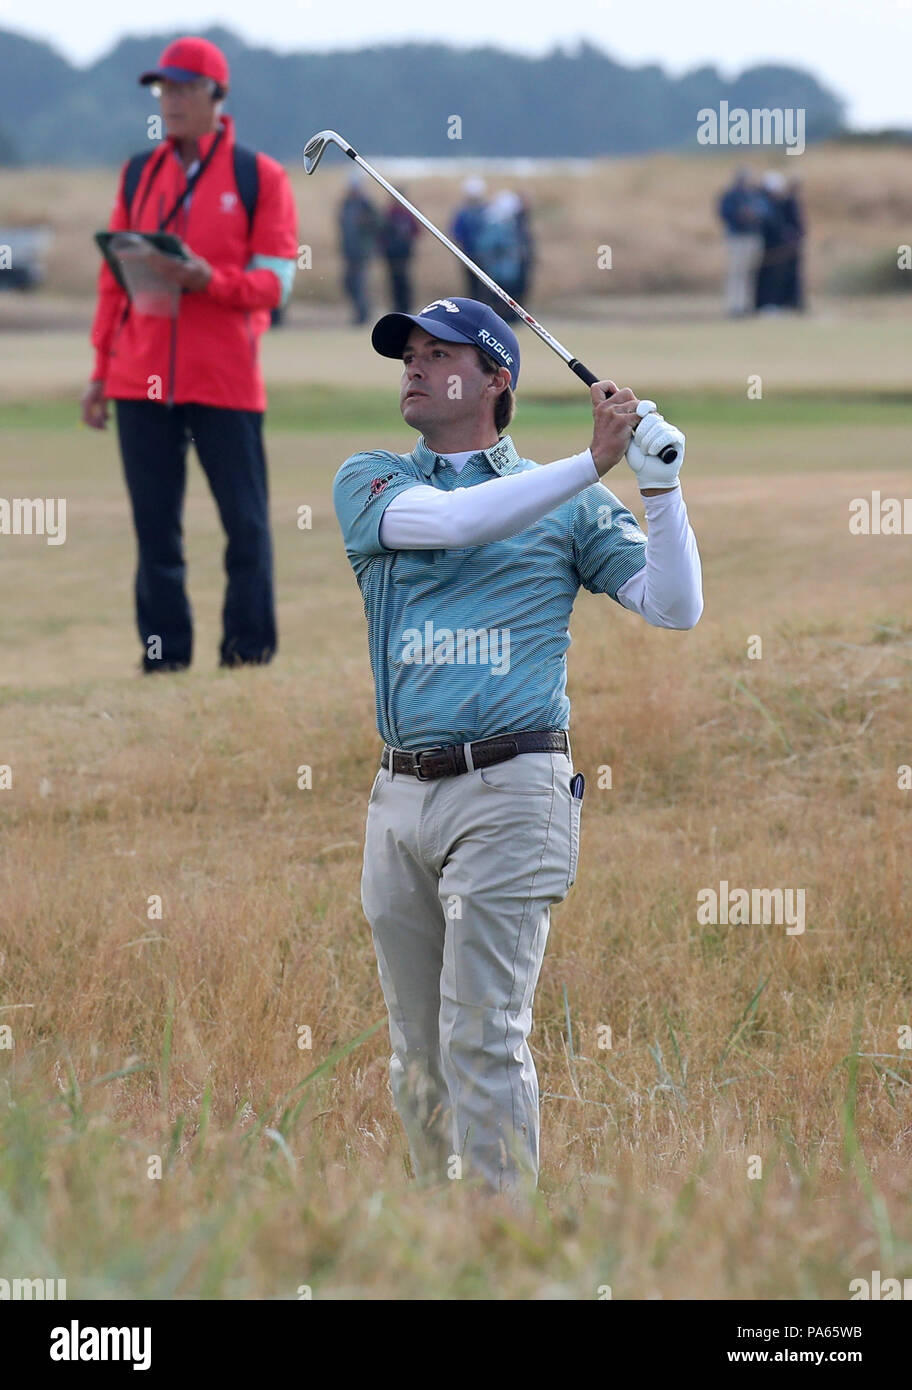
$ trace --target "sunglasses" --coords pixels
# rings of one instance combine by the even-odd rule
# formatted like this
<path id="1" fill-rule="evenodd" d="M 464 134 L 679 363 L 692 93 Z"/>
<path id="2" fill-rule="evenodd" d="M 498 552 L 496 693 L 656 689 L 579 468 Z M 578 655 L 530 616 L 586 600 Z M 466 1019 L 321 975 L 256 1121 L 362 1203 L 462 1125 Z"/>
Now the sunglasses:
<path id="1" fill-rule="evenodd" d="M 195 94 L 209 89 L 214 85 L 213 79 L 203 76 L 184 81 L 174 81 L 165 79 L 149 84 L 151 92 L 154 97 L 159 98 L 166 92 L 170 95 L 186 95 Z"/>

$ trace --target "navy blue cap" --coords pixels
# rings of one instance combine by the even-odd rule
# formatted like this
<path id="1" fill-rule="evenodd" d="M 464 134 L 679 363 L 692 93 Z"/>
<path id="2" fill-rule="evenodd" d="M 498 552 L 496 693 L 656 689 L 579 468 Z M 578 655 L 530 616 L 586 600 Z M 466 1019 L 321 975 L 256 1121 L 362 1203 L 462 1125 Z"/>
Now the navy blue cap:
<path id="1" fill-rule="evenodd" d="M 472 299 L 465 298 L 435 299 L 414 315 L 391 313 L 381 318 L 373 328 L 371 342 L 377 353 L 392 358 L 401 358 L 412 327 L 417 326 L 438 339 L 451 342 L 467 342 L 481 349 L 510 371 L 512 389 L 517 387 L 520 365 L 519 343 L 514 332 L 492 308 Z"/>
<path id="2" fill-rule="evenodd" d="M 143 74 L 139 80 L 140 85 L 148 85 L 166 79 L 178 82 L 197 81 L 201 74 L 186 69 L 169 66 L 158 68 L 155 72 Z"/>

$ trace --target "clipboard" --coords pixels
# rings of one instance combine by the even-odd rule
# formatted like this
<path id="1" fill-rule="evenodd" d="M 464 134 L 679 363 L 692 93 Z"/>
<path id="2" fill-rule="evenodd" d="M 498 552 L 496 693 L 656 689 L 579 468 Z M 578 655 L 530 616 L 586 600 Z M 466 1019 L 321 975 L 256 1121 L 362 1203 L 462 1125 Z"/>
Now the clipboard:
<path id="1" fill-rule="evenodd" d="M 146 243 L 150 248 L 167 255 L 183 260 L 187 259 L 186 252 L 179 238 L 169 233 L 151 232 L 140 232 L 131 230 L 113 231 L 104 230 L 94 233 L 94 239 L 101 253 L 122 289 L 129 294 L 130 290 L 124 279 L 119 259 L 112 246 L 112 242 L 123 247 L 131 245 L 138 248 L 142 243 Z"/>
<path id="2" fill-rule="evenodd" d="M 95 240 L 114 277 L 127 296 L 135 313 L 153 317 L 174 319 L 178 316 L 182 290 L 164 277 L 160 271 L 149 264 L 150 253 L 163 254 L 176 261 L 187 261 L 188 257 L 179 239 L 170 233 L 125 230 L 97 232 Z"/>

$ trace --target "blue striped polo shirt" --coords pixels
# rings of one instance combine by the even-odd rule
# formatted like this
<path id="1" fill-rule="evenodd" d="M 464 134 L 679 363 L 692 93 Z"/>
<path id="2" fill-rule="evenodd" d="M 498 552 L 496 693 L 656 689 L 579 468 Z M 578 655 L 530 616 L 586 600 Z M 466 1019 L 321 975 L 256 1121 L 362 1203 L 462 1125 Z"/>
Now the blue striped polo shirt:
<path id="1" fill-rule="evenodd" d="M 519 457 L 509 435 L 471 457 L 458 473 L 428 448 L 422 437 L 413 452 L 401 455 L 381 450 L 354 454 L 341 466 L 334 480 L 333 499 L 347 554 L 362 593 L 376 694 L 377 728 L 386 743 L 408 750 L 471 741 L 507 732 L 569 728 L 570 704 L 565 690 L 570 615 L 579 587 L 616 598 L 618 589 L 644 566 L 646 537 L 632 514 L 606 486 L 596 482 L 515 536 L 485 545 L 458 549 L 388 550 L 378 536 L 383 511 L 393 497 L 418 483 L 450 491 L 542 465 Z"/>

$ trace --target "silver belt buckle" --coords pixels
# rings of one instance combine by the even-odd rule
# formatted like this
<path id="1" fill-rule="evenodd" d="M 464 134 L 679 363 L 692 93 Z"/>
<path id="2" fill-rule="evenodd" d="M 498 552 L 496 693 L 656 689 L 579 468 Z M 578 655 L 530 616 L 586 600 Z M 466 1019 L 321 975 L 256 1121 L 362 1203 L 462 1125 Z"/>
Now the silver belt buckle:
<path id="1" fill-rule="evenodd" d="M 443 750 L 444 745 L 437 745 L 424 749 L 414 755 L 415 761 L 415 776 L 419 781 L 434 780 L 423 773 L 421 764 L 421 760 L 426 754 L 438 752 Z"/>

